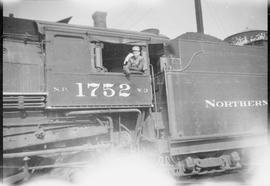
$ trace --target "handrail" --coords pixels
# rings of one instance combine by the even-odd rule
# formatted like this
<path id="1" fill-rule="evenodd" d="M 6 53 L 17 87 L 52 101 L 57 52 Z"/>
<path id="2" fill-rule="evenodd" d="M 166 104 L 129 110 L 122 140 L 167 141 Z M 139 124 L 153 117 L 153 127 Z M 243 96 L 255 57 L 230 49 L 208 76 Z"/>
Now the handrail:
<path id="1" fill-rule="evenodd" d="M 153 90 L 154 105 L 154 111 L 157 112 L 157 101 L 155 89 L 155 80 L 154 76 L 153 65 L 151 64 L 149 65 L 151 70 L 150 69 L 151 73 L 151 77 Z"/>

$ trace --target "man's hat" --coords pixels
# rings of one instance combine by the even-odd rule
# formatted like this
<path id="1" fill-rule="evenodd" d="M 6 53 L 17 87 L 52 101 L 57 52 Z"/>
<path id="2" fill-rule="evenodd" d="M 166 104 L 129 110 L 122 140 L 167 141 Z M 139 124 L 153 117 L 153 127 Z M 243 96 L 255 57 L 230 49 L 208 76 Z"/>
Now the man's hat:
<path id="1" fill-rule="evenodd" d="M 139 46 L 133 46 L 132 49 L 132 51 L 140 51 L 140 50 Z"/>

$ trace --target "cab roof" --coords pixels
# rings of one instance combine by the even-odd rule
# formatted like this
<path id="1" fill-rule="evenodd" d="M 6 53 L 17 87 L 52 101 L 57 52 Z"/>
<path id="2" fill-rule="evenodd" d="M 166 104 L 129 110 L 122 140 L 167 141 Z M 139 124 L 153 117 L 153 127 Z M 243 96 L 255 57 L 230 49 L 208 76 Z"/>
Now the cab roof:
<path id="1" fill-rule="evenodd" d="M 104 28 L 85 26 L 54 22 L 44 21 L 39 21 L 19 18 L 9 17 L 3 17 L 3 34 L 24 35 L 26 34 L 30 36 L 37 36 L 45 34 L 45 30 L 64 31 L 79 33 L 90 34 L 96 35 L 102 37 L 102 36 L 107 37 L 117 37 L 125 39 L 125 38 L 132 39 L 137 39 L 147 41 L 151 43 L 161 43 L 165 42 L 169 40 L 169 38 L 163 35 L 159 35 L 151 33 L 140 32 L 134 31 L 124 30 L 109 28 Z"/>

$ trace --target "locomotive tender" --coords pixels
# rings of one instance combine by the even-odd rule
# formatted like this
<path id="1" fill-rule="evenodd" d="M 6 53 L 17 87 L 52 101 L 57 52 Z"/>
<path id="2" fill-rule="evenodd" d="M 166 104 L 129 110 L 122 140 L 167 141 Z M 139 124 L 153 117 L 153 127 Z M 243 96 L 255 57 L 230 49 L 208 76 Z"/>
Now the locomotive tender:
<path id="1" fill-rule="evenodd" d="M 172 40 L 157 33 L 141 32 L 95 27 L 90 27 L 42 21 L 36 21 L 4 16 L 3 21 L 3 135 L 4 181 L 14 182 L 28 177 L 31 170 L 42 170 L 46 168 L 57 168 L 80 162 L 68 160 L 83 153 L 88 153 L 90 157 L 114 148 L 134 148 L 139 149 L 148 148 L 155 149 L 158 155 L 162 156 L 175 175 L 190 175 L 224 171 L 241 167 L 242 157 L 245 149 L 265 144 L 267 136 L 267 46 L 237 46 L 208 35 L 197 33 L 186 33 Z M 123 60 L 134 45 L 140 46 L 142 55 L 148 64 L 148 70 L 144 75 L 134 74 L 127 77 L 123 74 L 122 67 Z"/>

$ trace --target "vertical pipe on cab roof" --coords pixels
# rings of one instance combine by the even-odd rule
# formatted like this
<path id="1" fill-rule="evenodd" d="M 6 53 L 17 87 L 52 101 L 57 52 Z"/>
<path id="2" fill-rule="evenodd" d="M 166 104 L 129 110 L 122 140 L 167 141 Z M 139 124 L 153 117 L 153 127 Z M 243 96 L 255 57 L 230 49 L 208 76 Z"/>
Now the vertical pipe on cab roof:
<path id="1" fill-rule="evenodd" d="M 204 34 L 203 22 L 202 11 L 201 4 L 201 0 L 194 0 L 195 6 L 196 19 L 197 25 L 197 32 L 200 33 Z"/>

